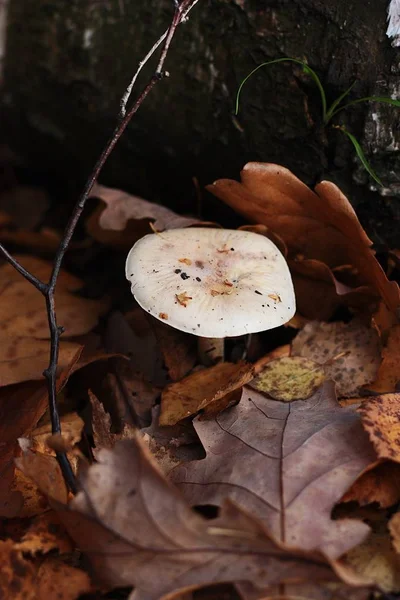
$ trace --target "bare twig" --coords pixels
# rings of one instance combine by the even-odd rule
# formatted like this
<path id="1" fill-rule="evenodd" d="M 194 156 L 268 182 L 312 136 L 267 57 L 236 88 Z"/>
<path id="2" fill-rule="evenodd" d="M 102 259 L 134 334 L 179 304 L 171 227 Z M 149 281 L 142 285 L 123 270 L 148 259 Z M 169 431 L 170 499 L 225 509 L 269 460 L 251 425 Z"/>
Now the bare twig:
<path id="1" fill-rule="evenodd" d="M 60 337 L 64 329 L 57 324 L 54 295 L 58 277 L 63 259 L 92 188 L 109 156 L 132 118 L 153 88 L 163 77 L 164 64 L 173 38 L 179 25 L 185 21 L 190 10 L 197 4 L 198 0 L 183 0 L 179 2 L 174 2 L 175 6 L 174 14 L 169 28 L 152 47 L 150 51 L 141 62 L 121 100 L 121 107 L 116 127 L 105 146 L 90 175 L 79 199 L 72 212 L 56 254 L 51 275 L 48 282 L 41 281 L 28 271 L 0 244 L 0 251 L 8 262 L 24 277 L 42 293 L 45 298 L 50 334 L 50 353 L 49 366 L 43 373 L 46 378 L 49 398 L 49 408 L 53 434 L 61 432 L 61 428 L 56 399 L 56 377 L 59 351 Z M 155 71 L 131 108 L 127 111 L 127 104 L 138 75 L 143 67 L 161 44 L 163 44 L 159 60 Z M 76 483 L 74 475 L 65 453 L 58 453 L 57 457 L 59 461 L 64 477 L 71 490 L 76 492 Z"/>

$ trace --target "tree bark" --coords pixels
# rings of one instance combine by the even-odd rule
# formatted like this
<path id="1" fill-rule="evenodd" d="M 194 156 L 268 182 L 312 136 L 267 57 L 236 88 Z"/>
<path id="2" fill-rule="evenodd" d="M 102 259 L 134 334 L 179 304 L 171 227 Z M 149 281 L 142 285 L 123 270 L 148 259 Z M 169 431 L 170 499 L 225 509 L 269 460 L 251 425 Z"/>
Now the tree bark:
<path id="1" fill-rule="evenodd" d="M 398 96 L 400 92 L 399 49 L 392 48 L 385 34 L 387 0 L 200 0 L 188 20 L 178 31 L 167 66 L 170 74 L 147 100 L 113 154 L 100 182 L 124 188 L 183 212 L 192 211 L 196 203 L 195 176 L 202 187 L 220 177 L 238 177 L 240 169 L 249 159 L 281 163 L 310 185 L 325 177 L 334 181 L 348 194 L 369 234 L 381 246 L 399 247 L 398 223 L 400 218 L 399 109 L 376 103 L 359 104 L 342 113 L 339 121 L 362 142 L 366 155 L 385 186 L 379 189 L 357 160 L 353 146 L 339 130 L 322 126 L 320 92 L 301 68 L 289 63 L 265 67 L 244 86 L 239 115 L 233 116 L 235 97 L 240 81 L 259 63 L 285 56 L 305 60 L 320 76 L 330 103 L 352 84 L 351 99 L 372 95 Z M 72 199 L 113 127 L 119 108 L 119 100 L 139 62 L 167 26 L 174 6 L 170 0 L 9 0 L 4 82 L 2 136 L 33 166 L 55 175 L 65 184 L 64 194 Z M 203 216 L 237 223 L 229 210 L 208 194 L 201 195 Z M 145 81 L 146 71 L 140 76 L 139 85 Z"/>

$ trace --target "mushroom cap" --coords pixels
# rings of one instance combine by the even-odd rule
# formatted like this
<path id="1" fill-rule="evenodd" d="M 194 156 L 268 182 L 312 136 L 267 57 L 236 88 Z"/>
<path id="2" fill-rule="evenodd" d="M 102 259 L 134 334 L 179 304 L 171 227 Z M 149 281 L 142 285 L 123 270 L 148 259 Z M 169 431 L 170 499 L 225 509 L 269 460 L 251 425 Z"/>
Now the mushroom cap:
<path id="1" fill-rule="evenodd" d="M 153 316 L 180 330 L 202 337 L 228 337 L 266 330 L 285 324 L 295 314 L 295 296 L 290 273 L 285 259 L 274 243 L 264 236 L 246 231 L 203 228 L 184 228 L 147 235 L 139 240 L 129 252 L 126 263 L 126 277 L 131 283 L 131 290 L 138 304 Z"/>

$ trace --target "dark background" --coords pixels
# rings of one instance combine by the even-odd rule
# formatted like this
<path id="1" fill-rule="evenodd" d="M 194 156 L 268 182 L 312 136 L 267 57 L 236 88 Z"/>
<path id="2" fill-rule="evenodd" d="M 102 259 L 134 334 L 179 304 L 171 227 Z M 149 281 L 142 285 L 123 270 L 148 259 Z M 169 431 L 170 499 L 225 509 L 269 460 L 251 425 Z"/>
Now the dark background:
<path id="1" fill-rule="evenodd" d="M 238 178 L 241 167 L 251 159 L 283 164 L 310 185 L 324 177 L 335 181 L 348 194 L 365 228 L 379 248 L 399 247 L 400 189 L 399 167 L 399 109 L 383 104 L 361 104 L 341 114 L 340 120 L 359 140 L 385 187 L 381 190 L 362 169 L 350 142 L 334 128 L 322 128 L 320 96 L 313 81 L 293 64 L 271 66 L 260 71 L 244 88 L 240 113 L 235 120 L 233 113 L 236 91 L 242 79 L 259 63 L 286 55 L 307 61 L 320 77 L 331 102 L 354 82 L 351 99 L 371 95 L 396 95 L 400 87 L 400 49 L 393 48 L 385 34 L 387 0 L 199 0 L 188 22 L 179 29 L 166 65 L 171 75 L 156 87 L 125 133 L 100 178 L 101 183 L 126 189 L 185 213 L 194 213 L 199 203 L 192 177 L 197 177 L 201 188 L 219 177 Z M 171 21 L 173 0 L 9 0 L 6 54 L 3 77 L 1 138 L 15 151 L 27 176 L 48 186 L 61 223 L 66 216 L 115 123 L 120 98 L 140 60 Z M 204 191 L 201 200 L 202 217 L 220 220 L 224 225 L 236 222 L 230 210 Z M 137 92 L 149 76 L 154 62 L 140 77 Z"/>

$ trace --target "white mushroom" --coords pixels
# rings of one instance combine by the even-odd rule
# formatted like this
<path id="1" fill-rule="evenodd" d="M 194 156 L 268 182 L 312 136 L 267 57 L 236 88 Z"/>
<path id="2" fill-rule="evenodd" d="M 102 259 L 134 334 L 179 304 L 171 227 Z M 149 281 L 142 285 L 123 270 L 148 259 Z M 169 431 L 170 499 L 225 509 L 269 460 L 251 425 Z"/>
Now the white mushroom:
<path id="1" fill-rule="evenodd" d="M 131 283 L 132 292 L 139 305 L 153 316 L 180 330 L 199 336 L 219 338 L 242 335 L 274 328 L 288 322 L 295 312 L 295 296 L 290 274 L 286 261 L 276 246 L 267 237 L 247 231 L 201 228 L 185 228 L 150 234 L 140 239 L 129 252 L 126 263 L 126 277 Z"/>

